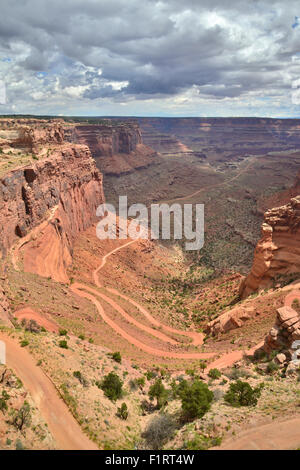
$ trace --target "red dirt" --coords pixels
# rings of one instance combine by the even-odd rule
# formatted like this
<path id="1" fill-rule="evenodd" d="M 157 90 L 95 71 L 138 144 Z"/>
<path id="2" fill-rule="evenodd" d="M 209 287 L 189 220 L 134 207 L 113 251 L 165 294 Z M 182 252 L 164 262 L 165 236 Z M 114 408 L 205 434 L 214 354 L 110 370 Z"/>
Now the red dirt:
<path id="1" fill-rule="evenodd" d="M 59 396 L 53 383 L 35 363 L 34 360 L 29 353 L 18 345 L 12 338 L 0 333 L 0 338 L 6 343 L 6 360 L 7 366 L 13 369 L 31 395 L 56 442 L 59 449 L 66 450 L 96 450 L 97 446 L 89 440 L 71 414 L 67 406 Z"/>
<path id="2" fill-rule="evenodd" d="M 93 302 L 102 318 L 117 333 L 133 345 L 142 350 L 154 356 L 177 359 L 207 359 L 216 355 L 216 353 L 195 352 L 195 353 L 164 351 L 152 347 L 140 341 L 138 338 L 131 335 L 125 331 L 113 320 L 106 314 L 104 309 L 99 301 L 96 297 L 103 299 L 115 308 L 128 321 L 136 326 L 140 329 L 149 333 L 168 343 L 172 343 L 172 340 L 163 334 L 144 325 L 134 319 L 121 308 L 115 301 L 96 290 L 81 283 L 76 282 L 70 286 L 70 289 L 79 296 L 86 298 Z M 147 310 L 132 299 L 122 294 L 117 289 L 107 288 L 108 291 L 130 302 L 153 324 L 157 327 L 176 334 L 190 337 L 193 341 L 193 345 L 199 345 L 203 343 L 203 335 L 195 332 L 188 332 L 175 329 L 161 323 L 150 314 Z M 222 357 L 213 362 L 209 367 L 226 367 L 241 359 L 246 351 L 234 351 L 223 355 Z M 97 287 L 103 288 L 98 278 L 98 273 L 104 266 L 109 256 L 126 247 L 136 242 L 136 240 L 132 240 L 112 250 L 103 257 L 101 263 L 93 272 L 93 278 Z M 261 347 L 261 343 L 247 352 L 248 354 L 252 354 L 257 348 Z"/>
<path id="3" fill-rule="evenodd" d="M 28 307 L 27 308 L 21 309 L 14 312 L 14 316 L 20 321 L 24 319 L 29 320 L 35 320 L 40 326 L 45 328 L 46 330 L 54 333 L 58 333 L 59 329 L 59 327 L 53 322 L 48 320 L 32 309 Z"/>
<path id="4" fill-rule="evenodd" d="M 237 438 L 228 441 L 219 447 L 212 450 L 294 450 L 298 448 L 300 444 L 300 417 L 295 417 L 284 421 L 276 422 L 260 426 L 242 431 Z"/>

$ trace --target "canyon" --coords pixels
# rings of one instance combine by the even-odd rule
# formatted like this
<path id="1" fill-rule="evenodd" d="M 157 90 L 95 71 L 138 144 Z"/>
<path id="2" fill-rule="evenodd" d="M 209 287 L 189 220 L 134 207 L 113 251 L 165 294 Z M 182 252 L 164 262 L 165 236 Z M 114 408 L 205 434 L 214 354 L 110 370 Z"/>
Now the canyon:
<path id="1" fill-rule="evenodd" d="M 70 419 L 74 440 L 65 444 L 60 430 L 56 427 L 43 404 L 39 409 L 42 419 L 50 422 L 54 440 L 49 446 L 77 445 L 81 434 L 85 431 L 86 446 L 132 448 L 142 441 L 141 432 L 150 418 L 146 411 L 142 417 L 137 402 L 141 402 L 158 375 L 167 387 L 181 375 L 188 381 L 195 374 L 211 387 L 210 370 L 220 369 L 222 378 L 214 383 L 222 390 L 227 390 L 231 371 L 242 367 L 251 370 L 250 381 L 255 387 L 261 380 L 249 362 L 262 347 L 267 354 L 277 353 L 283 337 L 287 339 L 287 349 L 298 332 L 298 313 L 285 311 L 298 296 L 300 274 L 298 254 L 300 217 L 299 174 L 300 153 L 298 147 L 300 127 L 297 120 L 225 119 L 164 119 L 160 118 L 110 119 L 105 118 L 31 119 L 14 118 L 0 120 L 0 217 L 2 229 L 0 236 L 0 338 L 8 336 L 12 351 L 18 342 L 28 348 L 28 357 L 23 356 L 22 368 L 33 367 L 32 356 L 40 368 L 32 370 L 43 384 L 46 378 L 52 383 L 51 400 L 62 397 L 77 423 Z M 130 202 L 204 203 L 206 220 L 205 247 L 198 252 L 187 254 L 182 243 L 171 240 L 165 243 L 148 240 L 99 240 L 96 235 L 96 208 L 105 201 L 112 202 L 126 193 Z M 96 383 L 112 370 L 122 373 L 130 415 L 129 426 L 116 417 L 116 404 L 107 399 Z M 221 420 L 217 431 L 226 437 L 226 408 L 214 403 L 207 419 L 199 422 L 208 437 L 216 411 Z M 34 385 L 10 357 L 11 366 L 20 377 L 33 401 L 37 400 Z M 295 413 L 297 387 L 292 372 L 287 380 L 285 393 L 292 393 L 288 413 Z M 248 419 L 258 419 L 254 409 L 241 418 L 238 410 L 232 412 L 237 433 L 240 429 L 239 420 L 247 426 Z M 184 448 L 187 426 L 182 426 L 172 445 Z M 272 406 L 272 392 L 267 385 L 260 411 L 264 418 L 264 406 Z M 134 389 L 132 383 L 151 373 L 147 383 Z M 122 354 L 122 364 L 114 362 L 111 354 L 117 350 Z M 281 372 L 290 367 L 288 353 L 280 366 Z M 5 446 L 4 433 L 0 425 L 0 447 Z M 177 402 L 170 398 L 170 412 Z M 272 387 L 283 386 L 274 380 Z M 110 437 L 112 424 L 115 438 Z M 262 223 L 262 239 L 258 234 Z"/>

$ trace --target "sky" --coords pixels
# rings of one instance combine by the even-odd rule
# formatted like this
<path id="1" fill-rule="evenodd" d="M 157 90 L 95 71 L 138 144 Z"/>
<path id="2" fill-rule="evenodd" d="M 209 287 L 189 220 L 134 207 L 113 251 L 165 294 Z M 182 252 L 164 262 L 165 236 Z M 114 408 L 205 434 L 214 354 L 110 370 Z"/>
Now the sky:
<path id="1" fill-rule="evenodd" d="M 0 114 L 14 113 L 27 114 L 122 116 L 241 116 L 300 117 L 300 4 L 299 0 L 166 0 L 0 0 Z"/>

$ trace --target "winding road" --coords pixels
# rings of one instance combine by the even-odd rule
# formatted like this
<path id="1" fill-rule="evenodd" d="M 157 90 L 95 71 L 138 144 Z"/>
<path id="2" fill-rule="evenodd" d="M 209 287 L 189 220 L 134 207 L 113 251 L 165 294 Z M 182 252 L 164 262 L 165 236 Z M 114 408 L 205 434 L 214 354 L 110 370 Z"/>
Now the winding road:
<path id="1" fill-rule="evenodd" d="M 139 329 L 148 333 L 164 342 L 171 344 L 181 344 L 162 333 L 141 323 L 128 314 L 116 301 L 97 290 L 82 283 L 77 282 L 70 285 L 70 289 L 76 294 L 91 301 L 96 307 L 102 319 L 118 334 L 134 346 L 147 353 L 159 357 L 177 359 L 197 359 L 202 360 L 214 357 L 217 353 L 193 352 L 178 352 L 161 350 L 150 346 L 139 340 L 137 336 L 133 336 L 126 331 L 105 313 L 105 310 L 99 300 L 99 298 L 107 302 L 130 323 L 135 325 Z M 121 293 L 116 289 L 104 287 L 100 282 L 98 276 L 99 272 L 105 265 L 109 257 L 119 251 L 137 242 L 137 240 L 130 240 L 130 241 L 112 250 L 103 257 L 101 263 L 93 272 L 93 278 L 95 285 L 99 288 L 105 289 L 109 292 L 129 302 L 137 308 L 155 327 L 173 334 L 189 337 L 195 346 L 203 344 L 204 335 L 200 333 L 175 329 L 160 322 L 149 313 L 144 307 L 134 300 L 127 296 Z M 239 350 L 223 354 L 221 357 L 209 364 L 208 370 L 215 367 L 226 367 L 241 359 L 246 352 Z M 246 354 L 252 354 L 258 348 L 262 346 L 262 342 L 250 350 Z"/>

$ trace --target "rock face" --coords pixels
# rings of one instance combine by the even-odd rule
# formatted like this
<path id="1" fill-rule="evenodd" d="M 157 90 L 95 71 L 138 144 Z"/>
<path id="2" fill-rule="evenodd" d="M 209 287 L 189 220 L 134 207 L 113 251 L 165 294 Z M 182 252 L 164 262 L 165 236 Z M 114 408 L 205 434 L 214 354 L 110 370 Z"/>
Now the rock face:
<path id="1" fill-rule="evenodd" d="M 293 273 L 300 273 L 300 196 L 291 198 L 289 204 L 269 210 L 265 213 L 264 220 L 262 227 L 262 236 L 255 249 L 253 266 L 250 273 L 242 283 L 240 290 L 240 294 L 243 299 L 253 292 L 272 286 L 274 282 L 279 276 L 286 275 Z"/>
<path id="2" fill-rule="evenodd" d="M 157 157 L 157 153 L 152 148 L 145 146 L 142 142 L 141 132 L 137 123 L 110 123 L 109 120 L 106 124 L 100 125 L 84 125 L 76 126 L 70 138 L 78 142 L 88 145 L 98 167 L 103 174 L 114 176 L 129 173 L 136 169 L 145 168 L 154 163 Z"/>
<path id="3" fill-rule="evenodd" d="M 12 326 L 9 316 L 10 312 L 10 309 L 8 301 L 6 297 L 5 292 L 3 288 L 0 283 L 0 325 L 11 326 Z"/>
<path id="4" fill-rule="evenodd" d="M 33 127 L 28 125 L 19 128 L 19 137 L 15 140 L 14 146 L 26 147 L 32 152 L 37 152 L 40 146 L 51 144 L 62 144 L 64 140 L 64 129 L 61 122 L 57 121 L 54 121 L 49 124 L 41 125 Z"/>
<path id="5" fill-rule="evenodd" d="M 247 321 L 255 316 L 256 313 L 254 307 L 248 306 L 238 306 L 228 311 L 221 315 L 217 318 L 209 323 L 206 328 L 205 332 L 214 336 L 224 333 L 234 329 L 239 328 Z"/>
<path id="6" fill-rule="evenodd" d="M 265 338 L 264 349 L 268 354 L 273 350 L 279 350 L 284 351 L 284 355 L 287 360 L 291 360 L 294 353 L 297 349 L 300 350 L 300 315 L 294 309 L 289 306 L 285 306 L 278 309 L 276 323 Z M 295 342 L 299 341 L 298 348 L 296 347 Z M 280 363 L 283 357 L 279 357 L 278 362 Z"/>
<path id="7" fill-rule="evenodd" d="M 52 129 L 49 137 L 59 141 L 59 145 L 52 147 L 49 155 L 29 165 L 12 171 L 0 180 L 0 217 L 2 230 L 0 234 L 0 249 L 3 259 L 7 254 L 9 249 L 14 245 L 13 257 L 17 258 L 22 251 L 25 271 L 34 272 L 43 276 L 50 276 L 58 281 L 67 282 L 66 270 L 72 259 L 72 248 L 74 240 L 78 233 L 90 227 L 96 220 L 96 209 L 104 200 L 102 185 L 102 175 L 96 167 L 88 147 L 60 142 L 63 134 L 62 129 Z M 34 137 L 35 145 L 39 145 L 47 135 L 38 133 L 34 130 L 25 134 Z"/>

